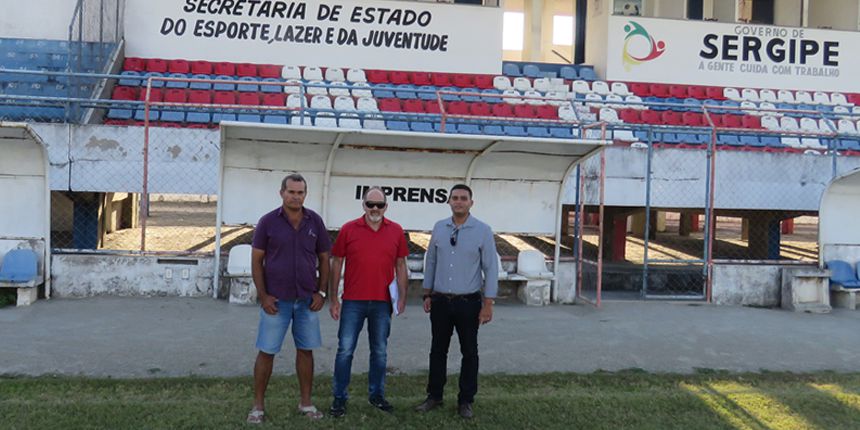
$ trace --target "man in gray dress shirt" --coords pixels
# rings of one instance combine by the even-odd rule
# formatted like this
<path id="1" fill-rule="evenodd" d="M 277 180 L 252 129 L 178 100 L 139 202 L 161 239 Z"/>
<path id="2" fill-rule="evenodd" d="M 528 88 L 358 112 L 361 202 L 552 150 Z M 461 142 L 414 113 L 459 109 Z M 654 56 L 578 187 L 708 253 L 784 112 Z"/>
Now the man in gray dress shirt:
<path id="1" fill-rule="evenodd" d="M 442 405 L 444 386 L 446 382 L 447 356 L 453 330 L 457 330 L 462 355 L 458 402 L 458 414 L 464 418 L 473 418 L 472 404 L 478 387 L 478 372 L 479 364 L 477 344 L 478 327 L 492 320 L 494 300 L 498 289 L 498 263 L 493 233 L 490 227 L 470 214 L 473 203 L 471 190 L 467 185 L 459 184 L 451 188 L 448 201 L 453 216 L 439 221 L 434 226 L 426 255 L 424 270 L 424 311 L 430 313 L 432 336 L 428 383 L 426 400 L 415 408 L 420 412 L 426 412 Z"/>

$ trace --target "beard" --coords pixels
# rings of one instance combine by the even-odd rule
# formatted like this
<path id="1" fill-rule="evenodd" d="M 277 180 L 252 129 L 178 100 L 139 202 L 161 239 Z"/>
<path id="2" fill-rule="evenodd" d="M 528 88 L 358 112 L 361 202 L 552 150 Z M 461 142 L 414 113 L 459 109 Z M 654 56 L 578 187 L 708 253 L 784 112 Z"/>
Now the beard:
<path id="1" fill-rule="evenodd" d="M 383 217 L 380 213 L 380 215 L 376 215 L 368 214 L 367 216 L 369 221 L 376 223 L 381 221 Z"/>

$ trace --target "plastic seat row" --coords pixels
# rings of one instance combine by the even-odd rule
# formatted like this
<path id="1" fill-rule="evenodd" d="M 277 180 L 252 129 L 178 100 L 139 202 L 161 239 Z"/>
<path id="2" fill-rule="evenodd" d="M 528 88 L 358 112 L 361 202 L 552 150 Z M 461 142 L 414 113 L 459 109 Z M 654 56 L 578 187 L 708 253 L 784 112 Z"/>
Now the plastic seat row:
<path id="1" fill-rule="evenodd" d="M 515 77 L 523 76 L 533 78 L 551 78 L 558 77 L 570 80 L 578 79 L 591 80 L 596 80 L 597 76 L 592 66 L 576 66 L 572 65 L 564 66 L 552 65 L 524 64 L 521 69 L 519 64 L 508 62 L 504 62 L 502 69 L 502 74 L 506 76 Z M 551 68 L 554 70 L 546 70 Z"/>
<path id="2" fill-rule="evenodd" d="M 599 110 L 599 120 L 608 122 L 617 123 L 697 127 L 710 127 L 710 124 L 702 113 L 696 112 L 686 112 L 627 109 L 617 110 L 605 107 Z M 750 115 L 722 114 L 712 114 L 711 119 L 716 127 L 729 128 L 737 128 L 758 129 L 762 128 L 762 121 L 759 117 Z"/>

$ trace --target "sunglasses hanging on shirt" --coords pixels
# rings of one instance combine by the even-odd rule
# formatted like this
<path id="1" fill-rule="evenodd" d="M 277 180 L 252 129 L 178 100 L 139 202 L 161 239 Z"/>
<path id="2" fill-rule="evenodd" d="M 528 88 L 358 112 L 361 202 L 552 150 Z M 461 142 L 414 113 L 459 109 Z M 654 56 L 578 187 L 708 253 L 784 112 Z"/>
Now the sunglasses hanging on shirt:
<path id="1" fill-rule="evenodd" d="M 459 228 L 455 228 L 452 232 L 452 233 L 450 237 L 450 242 L 451 246 L 455 246 L 457 245 L 458 237 L 460 229 Z"/>

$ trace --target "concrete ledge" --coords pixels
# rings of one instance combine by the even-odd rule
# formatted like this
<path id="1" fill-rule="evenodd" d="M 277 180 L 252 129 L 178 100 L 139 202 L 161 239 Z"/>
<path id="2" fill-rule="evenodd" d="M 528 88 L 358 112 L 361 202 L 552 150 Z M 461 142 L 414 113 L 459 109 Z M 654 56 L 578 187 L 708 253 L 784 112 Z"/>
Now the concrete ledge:
<path id="1" fill-rule="evenodd" d="M 846 289 L 838 285 L 830 285 L 830 295 L 833 305 L 838 308 L 843 308 L 853 310 L 857 310 L 857 297 L 858 289 Z"/>
<path id="2" fill-rule="evenodd" d="M 224 277 L 225 282 L 227 282 L 229 286 L 229 303 L 243 305 L 256 305 L 257 301 L 257 292 L 251 276 L 228 276 L 230 275 Z"/>
<path id="3" fill-rule="evenodd" d="M 517 291 L 517 298 L 523 303 L 529 306 L 547 306 L 550 302 L 551 284 L 552 280 L 540 279 L 535 279 L 522 282 Z"/>
<path id="4" fill-rule="evenodd" d="M 826 313 L 831 312 L 830 300 L 827 289 L 830 272 L 813 267 L 804 267 L 786 267 L 782 269 L 781 296 L 781 304 L 782 308 L 799 312 Z"/>

